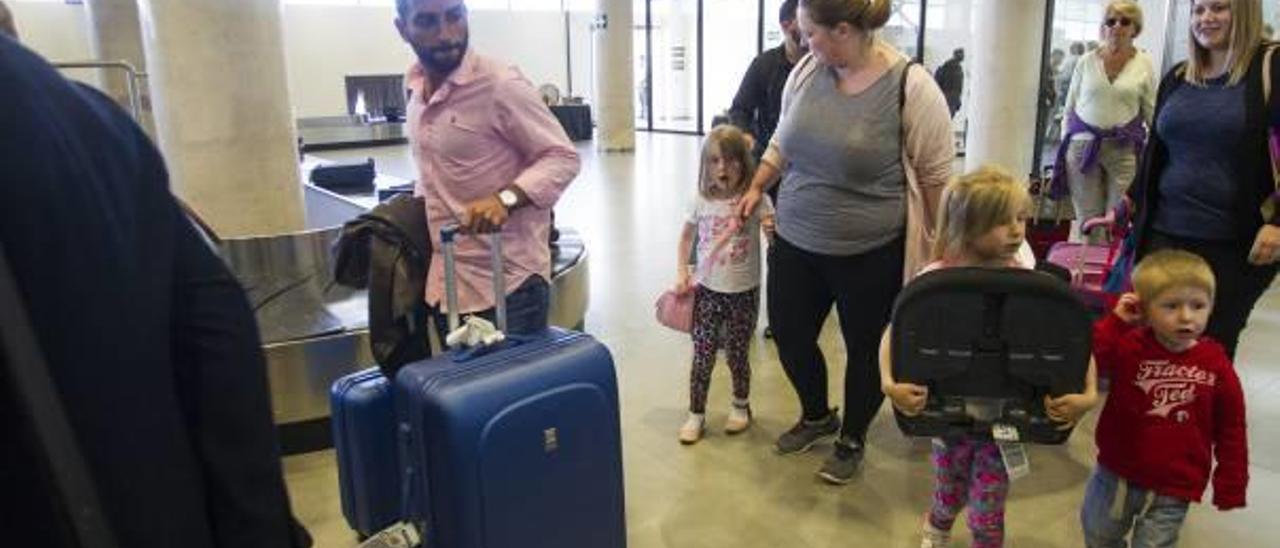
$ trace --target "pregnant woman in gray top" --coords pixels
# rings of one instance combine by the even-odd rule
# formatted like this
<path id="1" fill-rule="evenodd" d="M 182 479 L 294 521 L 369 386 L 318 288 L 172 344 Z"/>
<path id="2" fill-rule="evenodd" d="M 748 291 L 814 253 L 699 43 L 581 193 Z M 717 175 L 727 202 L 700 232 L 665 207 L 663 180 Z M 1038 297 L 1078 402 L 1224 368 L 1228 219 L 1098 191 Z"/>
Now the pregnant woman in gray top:
<path id="1" fill-rule="evenodd" d="M 883 401 L 876 358 L 880 338 L 903 280 L 912 275 L 927 252 L 938 195 L 949 177 L 953 152 L 949 112 L 943 95 L 926 72 L 876 36 L 890 16 L 890 0 L 801 0 L 798 20 L 813 52 L 797 64 L 784 91 L 782 118 L 749 190 L 741 201 L 741 211 L 751 212 L 765 188 L 784 178 L 777 204 L 777 237 L 769 252 L 768 312 L 782 364 L 803 406 L 803 417 L 775 443 L 782 455 L 807 450 L 819 441 L 840 434 L 833 453 L 818 474 L 828 482 L 842 484 L 850 480 L 863 456 L 867 427 Z M 827 367 L 816 340 L 833 304 L 837 311 L 847 354 L 844 422 L 828 404 Z"/>

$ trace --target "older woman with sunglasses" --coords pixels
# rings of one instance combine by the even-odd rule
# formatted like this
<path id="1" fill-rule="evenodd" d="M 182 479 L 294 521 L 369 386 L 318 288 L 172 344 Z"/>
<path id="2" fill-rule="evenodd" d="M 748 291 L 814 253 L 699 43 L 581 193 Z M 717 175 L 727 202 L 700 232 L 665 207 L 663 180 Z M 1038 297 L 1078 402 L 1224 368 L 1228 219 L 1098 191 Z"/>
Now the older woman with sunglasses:
<path id="1" fill-rule="evenodd" d="M 1142 31 L 1143 19 L 1141 8 L 1132 0 L 1115 0 L 1107 5 L 1101 31 L 1104 45 L 1083 55 L 1075 65 L 1064 109 L 1063 135 L 1055 163 L 1054 192 L 1060 196 L 1070 192 L 1078 220 L 1073 229 L 1073 239 L 1080 239 L 1079 227 L 1085 220 L 1103 215 L 1116 205 L 1134 179 L 1139 154 L 1144 144 L 1153 113 L 1156 87 L 1153 63 L 1148 55 L 1134 46 L 1133 40 Z"/>
<path id="2" fill-rule="evenodd" d="M 1270 56 L 1270 103 L 1264 96 L 1264 62 L 1268 46 L 1261 37 L 1263 14 L 1261 0 L 1193 0 L 1190 24 L 1189 59 L 1166 74 L 1159 87 L 1154 126 L 1137 181 L 1129 194 L 1137 204 L 1135 221 L 1139 255 L 1166 248 L 1184 249 L 1200 255 L 1210 264 L 1217 280 L 1214 307 L 1206 331 L 1234 356 L 1237 343 L 1254 306 L 1276 276 L 1280 250 L 1280 215 L 1276 215 L 1278 193 L 1268 142 L 1269 125 L 1277 123 L 1280 76 L 1280 51 Z"/>

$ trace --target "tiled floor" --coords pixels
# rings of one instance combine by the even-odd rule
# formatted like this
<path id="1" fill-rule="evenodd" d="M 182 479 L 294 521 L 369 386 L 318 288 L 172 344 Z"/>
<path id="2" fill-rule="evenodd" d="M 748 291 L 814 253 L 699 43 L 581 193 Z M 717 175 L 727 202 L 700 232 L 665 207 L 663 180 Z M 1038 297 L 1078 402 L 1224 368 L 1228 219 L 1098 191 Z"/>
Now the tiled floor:
<path id="1" fill-rule="evenodd" d="M 583 173 L 557 208 L 558 222 L 581 229 L 591 253 L 591 303 L 586 328 L 613 350 L 620 376 L 630 546 L 637 548 L 917 546 L 920 517 L 927 506 L 931 486 L 927 441 L 911 441 L 900 434 L 885 407 L 869 433 L 869 453 L 858 479 L 846 487 L 825 486 L 814 476 L 829 448 L 790 458 L 773 455 L 771 443 L 798 415 L 798 403 L 781 370 L 773 344 L 758 336 L 752 347 L 754 408 L 759 422 L 746 435 L 730 438 L 715 432 L 693 448 L 678 445 L 675 434 L 685 412 L 690 345 L 687 339 L 656 325 L 652 318 L 652 300 L 673 278 L 675 246 L 686 202 L 694 190 L 698 141 L 694 137 L 640 133 L 635 155 L 600 155 L 582 145 Z M 1248 397 L 1252 467 L 1248 509 L 1223 514 L 1208 506 L 1195 506 L 1184 528 L 1182 546 L 1276 546 L 1280 527 L 1271 517 L 1280 506 L 1280 352 L 1274 344 L 1280 334 L 1280 291 L 1271 291 L 1256 310 L 1241 347 L 1238 365 Z M 1081 546 L 1077 514 L 1093 455 L 1094 412 L 1063 448 L 1031 448 L 1032 474 L 1014 484 L 1007 514 L 1008 545 L 1019 547 Z M 322 547 L 351 547 L 356 541 L 340 516 L 332 451 L 285 459 L 294 508 Z M 405 178 L 416 177 L 403 147 L 320 154 L 333 160 L 376 156 L 380 169 Z M 713 382 L 708 420 L 713 427 L 723 422 L 729 403 L 727 370 L 719 367 Z M 829 322 L 821 341 L 831 363 L 843 362 L 843 349 L 833 322 Z M 956 525 L 957 546 L 970 541 L 963 524 Z M 839 370 L 833 372 L 833 391 L 841 387 Z"/>

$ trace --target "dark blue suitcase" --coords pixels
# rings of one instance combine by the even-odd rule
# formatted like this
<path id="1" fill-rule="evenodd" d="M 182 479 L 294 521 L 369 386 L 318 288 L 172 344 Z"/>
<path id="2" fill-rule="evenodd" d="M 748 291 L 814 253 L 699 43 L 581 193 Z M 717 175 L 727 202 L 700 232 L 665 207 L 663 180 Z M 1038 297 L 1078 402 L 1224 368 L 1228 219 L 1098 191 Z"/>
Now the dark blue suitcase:
<path id="1" fill-rule="evenodd" d="M 613 359 L 608 349 L 588 335 L 551 328 L 536 336 L 514 337 L 481 351 L 453 352 L 404 366 L 396 376 L 394 394 L 400 439 L 401 472 L 408 489 L 406 516 L 422 531 L 426 548 L 625 548 L 626 539 L 618 393 Z M 457 310 L 451 227 L 442 234 L 449 311 Z M 498 236 L 492 241 L 494 272 L 503 272 Z M 503 300 L 498 298 L 498 326 L 505 328 Z M 494 289 L 497 296 L 506 294 L 497 276 Z M 458 325 L 457 314 L 450 314 L 450 326 Z"/>
<path id="2" fill-rule="evenodd" d="M 545 335 L 459 362 L 453 354 L 407 365 L 397 375 L 394 398 L 402 439 L 402 473 L 410 488 L 409 515 L 424 533 L 428 548 L 621 548 L 626 546 L 623 484 L 617 391 L 613 360 L 604 346 L 588 335 L 550 328 Z"/>
<path id="3" fill-rule="evenodd" d="M 400 520 L 402 512 L 402 483 L 400 478 L 395 413 L 392 397 L 392 383 L 375 367 L 337 379 L 331 388 L 331 417 L 338 472 L 341 508 L 348 525 L 362 536 L 367 537 Z"/>

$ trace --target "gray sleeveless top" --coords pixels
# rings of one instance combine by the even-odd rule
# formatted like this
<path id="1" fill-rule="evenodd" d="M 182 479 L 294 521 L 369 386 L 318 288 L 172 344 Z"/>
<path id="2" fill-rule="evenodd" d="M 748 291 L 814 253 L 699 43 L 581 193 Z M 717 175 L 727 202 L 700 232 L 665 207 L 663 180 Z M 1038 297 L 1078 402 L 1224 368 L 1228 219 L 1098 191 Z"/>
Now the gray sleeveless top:
<path id="1" fill-rule="evenodd" d="M 897 63 L 869 88 L 854 96 L 845 95 L 838 90 L 834 72 L 828 68 L 819 68 L 811 81 L 797 91 L 777 130 L 779 145 L 789 165 L 783 174 L 776 207 L 778 233 L 790 243 L 810 252 L 841 256 L 860 254 L 885 245 L 903 234 L 906 214 L 906 176 L 902 162 L 901 137 L 900 82 L 908 62 L 904 60 Z"/>

